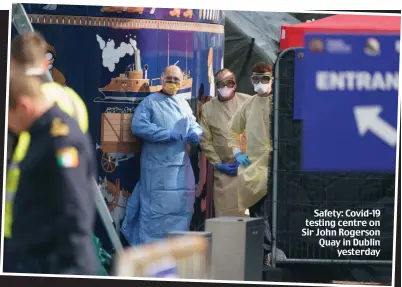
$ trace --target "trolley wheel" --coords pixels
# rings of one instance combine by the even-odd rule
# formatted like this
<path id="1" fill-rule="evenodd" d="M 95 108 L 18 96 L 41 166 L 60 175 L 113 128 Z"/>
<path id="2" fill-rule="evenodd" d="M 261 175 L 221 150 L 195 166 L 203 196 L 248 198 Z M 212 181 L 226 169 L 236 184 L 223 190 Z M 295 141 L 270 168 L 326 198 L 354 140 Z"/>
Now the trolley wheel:
<path id="1" fill-rule="evenodd" d="M 102 156 L 101 163 L 102 167 L 105 172 L 110 173 L 114 172 L 116 168 L 116 159 L 110 156 L 106 153 L 103 153 Z"/>

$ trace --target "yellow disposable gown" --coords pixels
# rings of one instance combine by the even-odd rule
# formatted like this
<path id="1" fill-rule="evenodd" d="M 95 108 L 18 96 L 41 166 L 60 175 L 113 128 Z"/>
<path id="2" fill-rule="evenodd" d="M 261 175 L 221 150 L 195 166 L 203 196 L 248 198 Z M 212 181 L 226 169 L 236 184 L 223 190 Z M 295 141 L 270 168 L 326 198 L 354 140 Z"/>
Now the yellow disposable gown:
<path id="1" fill-rule="evenodd" d="M 217 97 L 213 98 L 202 106 L 201 125 L 203 131 L 203 135 L 200 143 L 203 151 L 210 163 L 214 165 L 219 162 L 226 163 L 233 163 L 235 160 L 232 150 L 228 145 L 228 123 L 237 109 L 241 107 L 251 96 L 237 92 L 234 97 L 227 101 L 219 101 Z M 236 187 L 228 188 L 228 184 L 233 181 L 237 177 L 229 176 L 215 169 L 214 172 L 214 186 L 213 195 L 216 217 L 227 216 L 244 216 L 244 210 L 239 210 L 237 196 L 238 192 Z M 238 142 L 241 143 L 242 141 L 239 137 Z"/>
<path id="2" fill-rule="evenodd" d="M 245 153 L 248 155 L 251 165 L 247 167 L 240 166 L 238 172 L 238 176 L 235 181 L 230 183 L 229 187 L 237 186 L 238 194 L 238 203 L 240 211 L 251 207 L 267 194 L 268 180 L 268 163 L 270 159 L 272 151 L 270 116 L 272 109 L 272 96 L 262 97 L 255 95 L 245 102 L 242 106 L 233 116 L 229 124 L 229 146 L 232 152 L 232 148 L 240 148 L 239 134 L 245 133 L 247 140 Z"/>

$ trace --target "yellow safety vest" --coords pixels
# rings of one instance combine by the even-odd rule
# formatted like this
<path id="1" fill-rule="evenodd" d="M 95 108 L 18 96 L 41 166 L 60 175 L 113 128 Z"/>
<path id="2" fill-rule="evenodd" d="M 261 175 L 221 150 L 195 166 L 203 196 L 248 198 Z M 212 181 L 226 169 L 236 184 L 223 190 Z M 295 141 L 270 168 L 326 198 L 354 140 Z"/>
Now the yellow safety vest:
<path id="1" fill-rule="evenodd" d="M 74 92 L 71 88 L 64 87 L 57 83 L 52 82 L 42 84 L 41 89 L 48 98 L 54 100 L 60 108 L 63 111 L 71 117 L 76 119 L 82 132 L 87 134 L 88 128 L 88 113 L 85 104 L 78 94 Z M 13 218 L 12 210 L 13 208 L 13 201 L 17 190 L 20 177 L 20 173 L 19 164 L 25 156 L 30 143 L 30 135 L 28 132 L 24 132 L 19 135 L 18 143 L 15 149 L 10 166 L 7 172 L 6 181 L 6 197 L 4 223 L 4 235 L 7 239 L 11 238 L 11 229 Z"/>
<path id="2" fill-rule="evenodd" d="M 13 203 L 16 192 L 17 191 L 20 178 L 20 171 L 19 164 L 24 158 L 27 152 L 30 142 L 31 138 L 29 132 L 22 132 L 19 137 L 17 145 L 14 151 L 10 166 L 7 172 L 6 179 L 6 199 L 5 206 L 4 229 L 4 238 L 11 238 L 11 230 L 13 214 Z"/>
<path id="3" fill-rule="evenodd" d="M 71 117 L 76 119 L 82 132 L 87 134 L 88 128 L 88 115 L 87 110 L 85 104 L 78 94 L 75 91 L 68 87 L 61 86 L 59 83 L 52 82 L 42 84 L 41 88 L 44 94 L 50 99 L 55 101 L 62 111 L 66 113 Z"/>

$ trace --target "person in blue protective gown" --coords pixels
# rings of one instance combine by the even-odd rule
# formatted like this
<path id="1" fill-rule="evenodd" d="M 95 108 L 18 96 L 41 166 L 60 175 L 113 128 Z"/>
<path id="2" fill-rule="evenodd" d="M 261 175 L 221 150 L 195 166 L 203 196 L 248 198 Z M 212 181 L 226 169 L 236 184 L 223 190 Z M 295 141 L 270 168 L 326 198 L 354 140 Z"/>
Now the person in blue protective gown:
<path id="1" fill-rule="evenodd" d="M 189 104 L 184 98 L 177 94 L 181 86 L 183 74 L 178 66 L 169 66 L 162 72 L 162 91 L 149 95 L 137 107 L 134 114 L 132 124 L 132 133 L 143 140 L 141 155 L 141 171 L 140 180 L 137 184 L 127 204 L 126 213 L 122 226 L 122 233 L 129 243 L 133 245 L 155 242 L 166 238 L 168 233 L 174 231 L 185 231 L 189 230 L 195 198 L 195 180 L 190 160 L 186 150 L 186 145 L 198 145 L 203 130 L 197 123 Z"/>

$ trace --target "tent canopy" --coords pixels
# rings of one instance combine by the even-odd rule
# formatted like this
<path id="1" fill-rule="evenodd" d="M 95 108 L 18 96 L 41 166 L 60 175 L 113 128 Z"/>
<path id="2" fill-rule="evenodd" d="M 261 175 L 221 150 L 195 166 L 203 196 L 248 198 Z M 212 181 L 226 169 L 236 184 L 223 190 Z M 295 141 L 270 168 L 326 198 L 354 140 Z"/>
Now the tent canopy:
<path id="1" fill-rule="evenodd" d="M 363 15 L 335 15 L 314 21 L 295 24 L 286 24 L 282 26 L 281 31 L 280 49 L 282 50 L 293 47 L 304 47 L 304 34 L 307 32 L 342 32 L 351 33 L 355 32 L 364 33 L 400 33 L 401 21 L 401 16 L 385 16 Z"/>
<path id="2" fill-rule="evenodd" d="M 225 11 L 225 43 L 224 66 L 234 72 L 236 76 L 238 85 L 237 91 L 250 94 L 254 93 L 250 80 L 250 73 L 252 66 L 258 62 L 264 62 L 272 65 L 276 60 L 279 47 L 280 30 L 282 25 L 299 23 L 300 21 L 288 13 L 272 12 L 236 11 Z"/>

